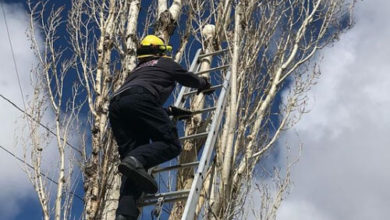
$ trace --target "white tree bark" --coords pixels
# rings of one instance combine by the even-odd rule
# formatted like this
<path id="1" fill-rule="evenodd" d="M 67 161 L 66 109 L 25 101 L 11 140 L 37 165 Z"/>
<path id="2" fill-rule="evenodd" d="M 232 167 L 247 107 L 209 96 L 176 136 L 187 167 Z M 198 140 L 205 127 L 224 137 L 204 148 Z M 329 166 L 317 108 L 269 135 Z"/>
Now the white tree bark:
<path id="1" fill-rule="evenodd" d="M 174 0 L 171 6 L 167 9 L 168 8 L 166 0 L 159 0 L 158 3 L 158 17 L 157 26 L 155 30 L 155 34 L 160 37 L 164 39 L 165 43 L 168 43 L 170 37 L 173 33 L 176 28 L 177 24 L 180 14 L 182 8 L 182 4 L 181 0 Z"/>
<path id="2" fill-rule="evenodd" d="M 239 59 L 240 53 L 241 28 L 241 19 L 243 10 L 241 1 L 236 7 L 235 16 L 234 39 L 232 43 L 233 51 L 233 55 L 231 65 L 231 72 L 230 103 L 229 108 L 230 114 L 227 138 L 222 168 L 222 191 L 225 198 L 229 198 L 229 192 L 230 188 L 229 186 L 230 182 L 229 180 L 232 169 L 234 146 L 233 141 L 235 137 L 237 122 L 237 91 L 238 87 L 237 84 Z"/>
<path id="3" fill-rule="evenodd" d="M 173 20 L 178 21 L 181 11 L 182 7 L 182 1 L 180 0 L 174 0 L 170 8 L 169 7 L 169 12 L 171 13 Z"/>

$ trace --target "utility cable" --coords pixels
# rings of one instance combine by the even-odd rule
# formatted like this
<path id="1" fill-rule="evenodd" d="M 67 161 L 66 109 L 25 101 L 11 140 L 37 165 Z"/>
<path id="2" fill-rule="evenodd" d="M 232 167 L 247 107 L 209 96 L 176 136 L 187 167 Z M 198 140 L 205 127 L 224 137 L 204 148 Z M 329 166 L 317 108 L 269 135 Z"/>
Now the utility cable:
<path id="1" fill-rule="evenodd" d="M 7 149 L 0 145 L 0 149 L 1 149 L 10 155 L 17 160 L 25 164 L 29 168 L 34 170 L 34 168 L 31 164 L 27 163 L 27 162 L 16 155 Z M 51 182 L 57 185 L 58 185 L 58 182 L 54 180 L 48 176 L 41 172 L 40 171 L 40 175 L 41 175 L 47 179 Z M 83 197 L 73 192 L 68 192 L 71 194 L 82 201 L 83 202 L 84 202 Z"/>
<path id="2" fill-rule="evenodd" d="M 0 94 L 0 97 L 6 101 L 21 112 L 33 120 L 34 122 L 39 124 L 40 126 L 44 128 L 50 133 L 57 137 L 57 134 L 50 129 L 50 128 L 38 121 L 31 115 L 25 111 L 9 99 L 4 96 L 5 95 Z M 82 152 L 74 146 L 67 141 L 65 143 L 69 146 L 74 150 L 81 154 L 82 154 Z M 61 137 L 59 138 L 63 141 L 65 140 Z"/>
<path id="3" fill-rule="evenodd" d="M 23 105 L 24 109 L 26 109 L 26 107 L 23 90 L 21 85 L 19 73 L 16 62 L 15 54 L 12 43 L 8 26 L 8 24 L 3 4 L 0 4 L 1 6 L 2 11 L 5 25 L 7 33 L 9 43 L 12 55 L 13 62 L 20 92 L 21 93 Z M 57 136 L 57 134 L 50 130 L 48 127 L 37 121 L 30 115 L 24 110 L 16 105 L 16 104 L 2 95 L 0 95 L 0 96 L 11 104 L 20 111 L 26 115 L 34 121 L 43 127 L 49 132 L 54 135 Z M 79 153 L 82 154 L 82 152 L 78 149 L 70 144 L 66 141 L 66 144 Z M 59 138 L 63 141 L 65 140 L 61 137 Z"/>
<path id="4" fill-rule="evenodd" d="M 0 4 L 3 16 L 9 43 L 12 54 L 12 57 L 19 88 L 23 104 L 25 110 L 26 106 L 22 87 L 19 72 L 17 66 L 14 49 L 13 46 L 11 39 L 7 20 L 3 4 L 1 4 Z M 43 127 L 48 131 L 54 135 L 57 136 L 57 134 L 50 130 L 48 127 L 37 121 L 29 114 L 24 110 L 19 107 L 14 103 L 13 102 L 2 95 L 0 95 L 3 99 L 7 101 L 34 121 Z M 34 169 L 33 166 L 32 166 L 2 146 L 0 144 L 0 148 L 12 156 L 16 159 L 26 164 L 29 168 Z M 42 173 L 39 173 L 50 181 L 58 185 L 58 182 L 55 181 L 49 177 Z M 79 199 L 84 202 L 83 198 L 75 193 L 71 192 L 70 193 Z M 80 153 L 82 152 L 76 148 L 68 143 L 67 141 L 66 144 L 72 148 Z M 0 3 L 2 3 L 5 1 L 0 1 Z M 60 137 L 63 141 L 65 140 L 61 137 Z"/>
<path id="5" fill-rule="evenodd" d="M 1 6 L 2 11 L 5 25 L 8 38 L 8 40 L 12 54 L 13 64 L 14 64 L 15 72 L 16 74 L 19 87 L 19 88 L 22 98 L 24 109 L 26 109 L 26 105 L 25 103 L 24 96 L 20 80 L 19 72 L 17 66 L 16 61 L 15 54 L 13 46 L 10 35 L 8 24 L 4 8 L 3 4 L 0 4 Z"/>
<path id="6" fill-rule="evenodd" d="M 13 50 L 13 45 L 11 39 L 6 16 L 3 4 L 0 4 L 1 6 L 3 16 L 7 34 L 12 56 L 14 66 L 19 88 L 21 95 L 24 109 L 26 109 L 26 106 L 23 92 L 20 80 L 19 72 L 17 66 L 14 49 Z M 46 126 L 42 124 L 36 120 L 29 114 L 26 111 L 19 107 L 9 99 L 0 94 L 1 97 L 30 118 L 35 122 L 38 123 L 48 131 L 54 135 L 57 136 L 57 134 L 52 131 Z M 81 153 L 81 151 L 76 148 L 68 143 L 67 141 L 66 144 L 73 148 L 75 150 Z M 60 139 L 64 141 L 63 137 Z"/>

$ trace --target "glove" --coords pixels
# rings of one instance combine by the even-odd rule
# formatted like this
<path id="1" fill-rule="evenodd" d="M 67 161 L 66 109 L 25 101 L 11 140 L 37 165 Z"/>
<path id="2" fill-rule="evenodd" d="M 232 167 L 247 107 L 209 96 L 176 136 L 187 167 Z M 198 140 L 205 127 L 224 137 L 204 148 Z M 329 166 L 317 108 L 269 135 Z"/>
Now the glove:
<path id="1" fill-rule="evenodd" d="M 191 118 L 192 116 L 192 112 L 186 109 L 179 108 L 174 106 L 169 106 L 166 110 L 169 116 L 172 116 L 178 119 L 185 120 L 187 120 Z"/>
<path id="2" fill-rule="evenodd" d="M 199 94 L 201 92 L 206 95 L 210 95 L 211 94 L 215 91 L 214 89 L 210 90 L 211 86 L 210 82 L 209 81 L 206 77 L 200 77 L 203 81 L 204 79 L 204 83 L 200 86 L 202 87 L 198 88 L 197 94 Z M 207 91 L 204 90 L 209 90 Z"/>

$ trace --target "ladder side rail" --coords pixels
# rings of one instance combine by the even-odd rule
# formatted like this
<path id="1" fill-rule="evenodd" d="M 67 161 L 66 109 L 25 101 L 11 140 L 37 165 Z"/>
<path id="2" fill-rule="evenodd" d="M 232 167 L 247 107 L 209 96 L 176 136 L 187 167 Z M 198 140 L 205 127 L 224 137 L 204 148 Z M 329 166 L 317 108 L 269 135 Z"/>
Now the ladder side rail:
<path id="1" fill-rule="evenodd" d="M 175 101 L 174 106 L 177 107 L 184 107 L 182 106 L 181 105 L 183 100 L 184 94 L 188 92 L 191 89 L 188 87 L 182 86 L 178 96 L 176 100 Z M 200 49 L 198 49 L 193 60 L 191 65 L 189 69 L 190 72 L 194 72 L 198 70 L 199 66 L 198 58 L 202 50 Z"/>
<path id="2" fill-rule="evenodd" d="M 223 114 L 223 110 L 225 106 L 226 98 L 226 94 L 229 89 L 230 85 L 230 78 L 231 74 L 229 70 L 224 81 L 224 85 L 222 88 L 217 104 L 217 109 L 213 120 L 210 128 L 210 132 L 207 138 L 204 148 L 197 171 L 195 175 L 194 179 L 186 204 L 181 220 L 193 220 L 196 208 L 199 198 L 205 176 L 203 176 L 205 171 L 209 168 L 211 155 L 213 151 L 215 143 L 220 126 L 219 127 Z"/>

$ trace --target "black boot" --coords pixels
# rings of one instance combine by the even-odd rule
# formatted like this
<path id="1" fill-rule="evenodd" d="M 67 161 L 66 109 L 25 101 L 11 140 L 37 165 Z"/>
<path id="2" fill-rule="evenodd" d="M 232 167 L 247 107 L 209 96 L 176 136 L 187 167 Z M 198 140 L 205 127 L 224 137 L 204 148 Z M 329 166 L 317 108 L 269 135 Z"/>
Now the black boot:
<path id="1" fill-rule="evenodd" d="M 139 218 L 137 217 L 131 216 L 121 215 L 123 214 L 120 214 L 116 215 L 116 216 L 115 220 L 136 220 Z"/>
<path id="2" fill-rule="evenodd" d="M 118 214 L 115 219 L 116 220 L 127 220 L 129 219 L 125 216 L 120 214 Z"/>
<path id="3" fill-rule="evenodd" d="M 135 158 L 131 156 L 129 156 L 124 158 L 118 167 L 118 169 L 123 175 L 127 176 L 128 179 L 138 186 L 142 190 L 147 193 L 153 194 L 157 192 L 158 191 L 158 187 L 156 182 L 152 176 L 148 174 L 141 163 Z"/>

